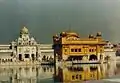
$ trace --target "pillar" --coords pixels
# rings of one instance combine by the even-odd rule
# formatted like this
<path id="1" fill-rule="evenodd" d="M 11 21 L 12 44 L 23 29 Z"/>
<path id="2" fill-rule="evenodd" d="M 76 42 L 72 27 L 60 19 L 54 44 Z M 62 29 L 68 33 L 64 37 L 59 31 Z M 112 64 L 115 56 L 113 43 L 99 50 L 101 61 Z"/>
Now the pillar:
<path id="1" fill-rule="evenodd" d="M 87 55 L 87 58 L 89 62 L 90 55 L 91 54 Z"/>
<path id="2" fill-rule="evenodd" d="M 100 55 L 96 55 L 97 57 L 98 62 L 100 59 Z"/>
<path id="3" fill-rule="evenodd" d="M 83 61 L 88 61 L 88 55 L 84 55 L 82 58 Z"/>
<path id="4" fill-rule="evenodd" d="M 25 58 L 25 54 L 23 52 L 22 54 L 22 60 L 26 59 Z"/>
<path id="5" fill-rule="evenodd" d="M 97 53 L 97 55 L 96 55 L 99 62 L 101 60 L 102 54 L 101 53 Z"/>
<path id="6" fill-rule="evenodd" d="M 66 55 L 62 55 L 62 60 L 67 60 L 68 58 L 68 56 Z"/>
<path id="7" fill-rule="evenodd" d="M 54 62 L 57 63 L 58 61 L 58 55 L 56 54 L 54 54 Z"/>
<path id="8" fill-rule="evenodd" d="M 29 54 L 30 58 L 29 56 L 30 62 L 32 59 L 32 54 Z"/>

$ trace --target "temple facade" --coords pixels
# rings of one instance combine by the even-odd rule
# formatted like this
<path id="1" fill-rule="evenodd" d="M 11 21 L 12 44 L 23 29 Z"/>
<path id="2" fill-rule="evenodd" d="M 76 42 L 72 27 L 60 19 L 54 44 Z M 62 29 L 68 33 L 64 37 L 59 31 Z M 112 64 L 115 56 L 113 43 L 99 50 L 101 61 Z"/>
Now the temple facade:
<path id="1" fill-rule="evenodd" d="M 35 62 L 37 61 L 39 63 L 43 62 L 47 62 L 54 61 L 54 57 L 53 52 L 54 52 L 52 48 L 52 44 L 41 44 L 37 42 L 34 38 L 33 36 L 32 38 L 27 28 L 25 27 L 24 27 L 20 30 L 20 34 L 18 38 L 13 41 L 9 44 L 4 45 L 0 45 L 0 63 L 4 65 L 5 64 L 11 65 L 10 64 L 9 62 L 24 62 L 32 63 L 33 61 Z M 15 63 L 14 64 L 19 65 L 18 63 Z M 10 63 L 12 64 L 13 64 L 13 63 Z"/>
<path id="2" fill-rule="evenodd" d="M 37 43 L 33 37 L 30 37 L 30 34 L 27 28 L 25 27 L 23 27 L 20 32 L 20 34 L 18 38 L 19 39 L 17 39 L 11 43 L 11 48 L 13 51 L 13 57 L 15 60 L 24 61 L 29 61 L 27 60 L 32 61 L 40 59 L 41 51 L 40 53 L 40 49 L 39 51 L 38 48 Z"/>
<path id="3" fill-rule="evenodd" d="M 98 60 L 96 61 L 104 60 L 105 55 L 104 52 L 104 46 L 106 43 L 106 42 L 102 37 L 102 36 L 101 32 L 99 32 L 95 35 L 97 36 L 89 35 L 88 38 L 81 38 L 77 33 L 69 31 L 70 32 L 63 32 L 58 35 L 53 36 L 53 41 L 54 57 L 55 55 L 59 62 L 60 61 L 73 61 L 77 60 L 78 61 L 89 61 Z"/>

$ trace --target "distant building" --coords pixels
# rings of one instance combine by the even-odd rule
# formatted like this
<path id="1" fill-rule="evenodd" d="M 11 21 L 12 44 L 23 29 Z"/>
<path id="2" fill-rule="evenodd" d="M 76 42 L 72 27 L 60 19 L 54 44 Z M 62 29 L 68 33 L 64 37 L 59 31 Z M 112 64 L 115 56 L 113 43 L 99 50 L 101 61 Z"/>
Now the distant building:
<path id="1" fill-rule="evenodd" d="M 113 45 L 110 41 L 107 41 L 105 46 L 104 47 L 105 55 L 106 55 L 105 59 L 110 60 L 116 60 L 116 47 L 114 47 L 114 43 Z"/>
<path id="2" fill-rule="evenodd" d="M 25 27 L 23 27 L 20 32 L 20 35 L 17 40 L 13 41 L 11 44 L 11 48 L 13 51 L 13 58 L 14 56 L 17 60 L 21 61 L 32 60 L 30 61 L 34 60 L 32 61 L 39 59 L 41 54 L 40 50 L 38 50 L 38 48 L 37 43 L 33 37 L 30 37 L 30 35 L 28 29 Z"/>
<path id="3" fill-rule="evenodd" d="M 42 62 L 47 61 L 53 61 L 54 59 L 54 52 L 52 48 L 52 44 L 40 44 L 37 42 L 36 41 L 34 38 L 35 37 L 31 37 L 29 32 L 27 28 L 25 27 L 24 27 L 20 30 L 20 34 L 18 38 L 13 41 L 9 44 L 3 45 L 1 43 L 0 48 L 0 62 L 5 62 L 3 63 L 7 62 L 26 61 L 38 61 Z"/>
<path id="4" fill-rule="evenodd" d="M 117 48 L 116 52 L 116 56 L 118 56 L 119 58 L 120 54 L 120 43 L 118 43 L 116 48 Z"/>
<path id="5" fill-rule="evenodd" d="M 80 38 L 80 37 L 77 33 L 73 32 L 63 32 L 59 34 L 59 36 L 57 35 L 53 36 L 53 42 L 54 54 L 58 59 L 58 60 L 62 61 L 61 60 L 67 61 L 65 60 L 72 61 L 76 60 L 79 61 L 85 61 L 98 60 L 96 61 L 104 60 L 105 55 L 104 52 L 104 46 L 106 43 L 102 37 L 102 34 L 99 32 L 97 33 L 95 37 L 93 35 L 89 35 L 89 37 L 87 38 Z"/>
<path id="6" fill-rule="evenodd" d="M 0 72 L 1 70 L 0 75 L 0 83 L 35 83 L 39 82 L 43 79 L 48 79 L 53 77 L 54 72 L 54 68 L 52 65 L 51 67 L 47 66 L 40 66 L 36 65 L 38 66 L 0 66 Z"/>

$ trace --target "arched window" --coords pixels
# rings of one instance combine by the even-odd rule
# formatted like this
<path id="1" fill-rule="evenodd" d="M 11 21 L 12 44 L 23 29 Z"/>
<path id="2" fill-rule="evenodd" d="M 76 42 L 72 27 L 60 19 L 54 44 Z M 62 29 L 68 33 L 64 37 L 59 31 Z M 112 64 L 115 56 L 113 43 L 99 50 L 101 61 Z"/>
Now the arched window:
<path id="1" fill-rule="evenodd" d="M 13 61 L 11 58 L 11 63 Z"/>
<path id="2" fill-rule="evenodd" d="M 91 54 L 89 60 L 97 60 L 97 56 L 93 54 L 92 56 Z"/>

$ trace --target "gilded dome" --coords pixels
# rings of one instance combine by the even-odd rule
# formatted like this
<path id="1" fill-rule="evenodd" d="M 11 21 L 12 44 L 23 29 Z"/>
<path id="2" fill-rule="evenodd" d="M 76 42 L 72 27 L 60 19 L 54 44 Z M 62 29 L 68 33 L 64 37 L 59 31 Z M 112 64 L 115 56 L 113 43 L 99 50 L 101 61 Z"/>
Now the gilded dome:
<path id="1" fill-rule="evenodd" d="M 94 35 L 90 34 L 89 37 L 90 38 L 94 38 Z"/>
<path id="2" fill-rule="evenodd" d="M 78 36 L 76 37 L 80 36 L 76 33 L 74 32 L 67 32 L 65 33 L 69 36 Z"/>
<path id="3" fill-rule="evenodd" d="M 66 32 L 62 32 L 61 31 L 60 36 L 66 36 Z"/>
<path id="4" fill-rule="evenodd" d="M 28 34 L 29 32 L 27 28 L 25 27 L 23 27 L 20 32 L 22 34 Z"/>

